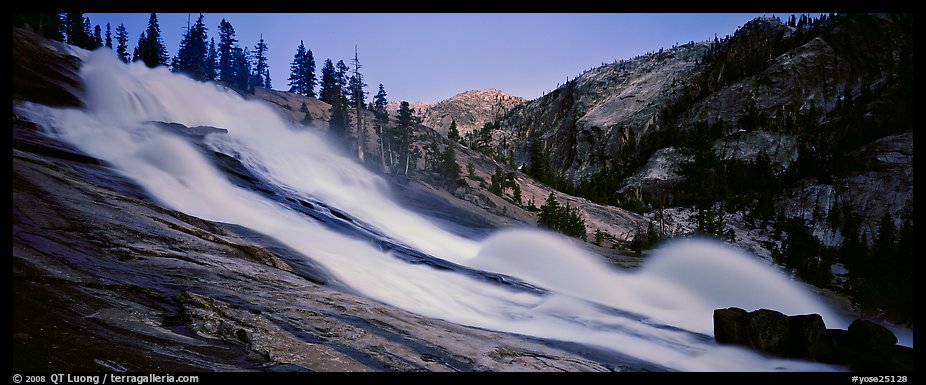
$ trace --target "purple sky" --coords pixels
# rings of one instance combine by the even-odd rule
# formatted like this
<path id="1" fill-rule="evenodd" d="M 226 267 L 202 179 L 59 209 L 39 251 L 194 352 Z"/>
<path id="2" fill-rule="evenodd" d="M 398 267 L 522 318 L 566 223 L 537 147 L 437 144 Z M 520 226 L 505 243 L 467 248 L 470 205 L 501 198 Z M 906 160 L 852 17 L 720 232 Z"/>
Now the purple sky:
<path id="1" fill-rule="evenodd" d="M 589 68 L 673 45 L 725 36 L 758 14 L 422 14 L 204 14 L 209 36 L 217 39 L 217 25 L 223 17 L 234 26 L 240 44 L 253 48 L 262 33 L 269 47 L 269 61 L 274 89 L 288 90 L 289 65 L 301 38 L 313 52 L 319 73 L 325 58 L 342 59 L 348 64 L 356 44 L 369 95 L 375 94 L 377 85 L 383 83 L 390 100 L 439 101 L 466 90 L 497 88 L 514 95 L 533 99 Z M 124 23 L 130 36 L 129 51 L 133 49 L 139 34 L 147 26 L 148 14 L 92 14 L 88 14 L 93 25 L 111 23 L 114 30 L 119 23 Z M 170 55 L 175 55 L 189 14 L 158 13 L 158 17 L 164 41 Z M 191 14 L 190 18 L 193 23 L 199 14 Z"/>

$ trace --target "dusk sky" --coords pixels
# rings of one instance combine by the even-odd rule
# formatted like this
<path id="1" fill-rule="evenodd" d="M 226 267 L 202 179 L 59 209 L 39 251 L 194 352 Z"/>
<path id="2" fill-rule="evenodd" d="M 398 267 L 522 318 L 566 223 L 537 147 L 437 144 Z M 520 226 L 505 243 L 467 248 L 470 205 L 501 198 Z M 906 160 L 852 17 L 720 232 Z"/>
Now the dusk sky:
<path id="1" fill-rule="evenodd" d="M 342 59 L 349 64 L 356 44 L 369 96 L 375 94 L 378 83 L 384 84 L 389 100 L 428 101 L 437 102 L 467 90 L 496 88 L 513 95 L 533 99 L 589 68 L 689 41 L 702 41 L 730 34 L 746 22 L 763 14 L 358 14 L 208 14 L 204 14 L 209 36 L 218 40 L 217 25 L 224 18 L 234 26 L 240 45 L 253 49 L 262 34 L 269 47 L 269 60 L 273 89 L 288 90 L 289 66 L 300 40 L 312 51 L 316 61 L 318 76 L 325 58 Z M 117 24 L 124 23 L 130 36 L 129 49 L 131 53 L 148 20 L 148 14 L 91 14 L 85 15 L 105 30 L 106 22 L 111 23 L 114 35 Z M 188 19 L 188 14 L 159 13 L 158 17 L 165 44 L 171 57 L 175 55 Z M 199 14 L 189 14 L 192 24 Z M 777 14 L 784 20 L 786 13 Z"/>

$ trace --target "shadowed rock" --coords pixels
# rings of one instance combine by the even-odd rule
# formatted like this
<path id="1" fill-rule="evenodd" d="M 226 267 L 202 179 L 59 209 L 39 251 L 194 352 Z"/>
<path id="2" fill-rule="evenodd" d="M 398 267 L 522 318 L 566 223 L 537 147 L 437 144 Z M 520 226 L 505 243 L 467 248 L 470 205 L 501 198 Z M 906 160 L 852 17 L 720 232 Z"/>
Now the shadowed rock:
<path id="1" fill-rule="evenodd" d="M 761 309 L 756 311 L 749 313 L 749 336 L 753 347 L 762 352 L 774 355 L 787 356 L 790 350 L 790 329 L 789 320 L 787 316 L 779 312 L 766 309 Z"/>
<path id="2" fill-rule="evenodd" d="M 897 338 L 890 330 L 876 323 L 865 320 L 856 320 L 850 325 L 848 330 L 826 329 L 822 317 L 818 314 L 788 316 L 776 311 L 765 309 L 748 312 L 742 309 L 733 307 L 714 310 L 714 332 L 717 343 L 745 346 L 766 354 L 791 358 L 806 359 L 830 364 L 847 365 L 854 371 L 908 372 L 913 370 L 913 348 L 897 345 Z"/>
<path id="3" fill-rule="evenodd" d="M 725 309 L 718 309 L 714 310 L 714 331 L 717 342 L 723 344 L 736 344 L 740 345 L 751 346 L 749 335 L 749 315 L 745 310 L 738 308 L 732 307 Z"/>

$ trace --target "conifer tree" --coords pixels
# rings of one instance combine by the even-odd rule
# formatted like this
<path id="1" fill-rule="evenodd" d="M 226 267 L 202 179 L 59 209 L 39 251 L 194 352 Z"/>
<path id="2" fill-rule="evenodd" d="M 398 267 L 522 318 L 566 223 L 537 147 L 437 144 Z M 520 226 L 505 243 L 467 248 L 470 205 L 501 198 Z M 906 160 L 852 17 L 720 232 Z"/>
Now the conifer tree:
<path id="1" fill-rule="evenodd" d="M 93 40 L 92 49 L 94 49 L 99 48 L 103 46 L 103 40 L 101 27 L 97 24 L 94 28 Z"/>
<path id="2" fill-rule="evenodd" d="M 456 161 L 456 157 L 455 153 L 454 144 L 450 143 L 439 156 L 438 170 L 444 182 L 445 186 L 452 190 L 456 187 L 461 173 L 460 167 Z"/>
<path id="3" fill-rule="evenodd" d="M 144 33 L 140 36 L 133 61 L 141 60 L 149 67 L 155 67 L 161 65 L 167 65 L 169 56 L 163 43 L 157 17 L 155 13 L 151 13 L 149 19 L 148 25 Z"/>
<path id="4" fill-rule="evenodd" d="M 452 119 L 451 124 L 448 131 L 448 137 L 451 141 L 460 142 L 461 138 L 456 124 L 455 119 Z"/>
<path id="5" fill-rule="evenodd" d="M 220 40 L 218 47 L 218 76 L 219 80 L 232 85 L 235 81 L 235 65 L 236 53 L 233 49 L 237 47 L 237 40 L 235 36 L 235 31 L 232 25 L 223 18 L 219 24 L 218 31 Z"/>
<path id="6" fill-rule="evenodd" d="M 120 23 L 120 25 L 116 27 L 116 40 L 118 44 L 116 48 L 116 54 L 119 59 L 126 63 L 128 63 L 131 59 L 127 50 L 128 48 L 127 43 L 129 37 L 124 25 Z"/>
<path id="7" fill-rule="evenodd" d="M 132 61 L 135 62 L 142 60 L 143 45 L 147 39 L 144 30 L 140 34 L 132 55 Z"/>
<path id="8" fill-rule="evenodd" d="M 372 108 L 374 115 L 374 125 L 380 146 L 381 166 L 383 168 L 383 172 L 387 172 L 386 159 L 386 154 L 389 142 L 386 133 L 386 128 L 389 121 L 389 115 L 387 109 L 387 95 L 381 82 L 378 87 L 378 91 L 374 98 Z"/>
<path id="9" fill-rule="evenodd" d="M 337 82 L 334 65 L 330 59 L 326 59 L 322 70 L 319 94 L 319 99 L 329 104 L 334 104 L 335 96 L 335 91 L 337 88 Z"/>
<path id="10" fill-rule="evenodd" d="M 113 49 L 112 42 L 111 27 L 110 23 L 106 23 L 105 42 L 105 46 L 110 49 Z"/>
<path id="11" fill-rule="evenodd" d="M 404 159 L 404 172 L 407 176 L 410 165 L 412 156 L 412 144 L 414 140 L 413 129 L 415 124 L 417 123 L 414 114 L 414 109 L 412 109 L 407 101 L 401 101 L 399 110 L 397 112 L 397 125 L 394 140 L 399 159 Z"/>
<path id="12" fill-rule="evenodd" d="M 210 42 L 205 64 L 206 76 L 207 80 L 216 80 L 217 76 L 218 64 L 218 54 L 215 43 L 214 39 L 210 39 Z"/>
<path id="13" fill-rule="evenodd" d="M 315 88 L 317 84 L 316 73 L 315 75 L 316 65 L 314 57 L 311 49 L 307 49 L 305 53 L 302 69 L 302 75 L 304 79 L 306 90 L 306 96 L 315 97 L 316 95 Z"/>
<path id="14" fill-rule="evenodd" d="M 84 44 L 81 48 L 89 49 L 91 50 L 96 48 L 96 40 L 93 33 L 93 28 L 91 23 L 89 17 L 84 17 L 83 22 L 83 27 Z"/>
<path id="15" fill-rule="evenodd" d="M 289 91 L 295 93 L 303 95 L 307 94 L 305 82 L 303 75 L 303 65 L 306 52 L 304 42 L 301 40 L 290 66 L 291 72 L 287 82 L 290 87 Z"/>
<path id="16" fill-rule="evenodd" d="M 267 62 L 267 56 L 268 47 L 261 34 L 258 42 L 254 49 L 254 68 L 252 74 L 251 88 L 259 86 L 259 87 L 270 88 L 269 71 L 269 66 Z"/>
<path id="17" fill-rule="evenodd" d="M 345 140 L 350 126 L 350 119 L 347 108 L 346 98 L 342 95 L 344 91 L 340 88 L 335 88 L 332 92 L 332 98 L 333 100 L 329 109 L 330 114 L 329 127 L 329 131 L 333 136 L 342 140 Z"/>
<path id="18" fill-rule="evenodd" d="M 367 85 L 363 81 L 363 74 L 359 71 L 362 66 L 359 61 L 357 48 L 355 45 L 355 55 L 352 60 L 353 70 L 349 80 L 348 89 L 348 102 L 355 110 L 356 137 L 358 156 L 360 160 L 364 161 L 364 148 L 367 142 L 367 132 L 366 128 L 363 124 L 363 119 L 362 111 L 365 106 L 365 100 L 366 92 L 363 88 Z"/>
<path id="19" fill-rule="evenodd" d="M 85 32 L 84 27 L 84 18 L 82 13 L 66 13 L 64 19 L 65 42 L 68 44 L 84 48 L 86 48 L 90 38 Z"/>
<path id="20" fill-rule="evenodd" d="M 291 65 L 291 73 L 289 78 L 290 92 L 292 92 L 312 97 L 316 96 L 315 91 L 316 80 L 315 75 L 315 62 L 311 50 L 307 50 L 303 41 L 300 41 L 300 45 L 298 46 Z"/>
<path id="21" fill-rule="evenodd" d="M 252 86 L 250 83 L 251 75 L 250 66 L 251 68 L 250 53 L 247 47 L 243 48 L 236 46 L 231 49 L 233 77 L 231 85 L 235 88 L 240 90 L 253 91 Z"/>
<path id="22" fill-rule="evenodd" d="M 204 21 L 204 16 L 200 14 L 195 24 L 187 30 L 181 42 L 177 55 L 174 59 L 172 65 L 172 71 L 188 74 L 192 78 L 199 81 L 209 80 L 207 56 L 209 51 L 206 44 L 207 30 Z"/>

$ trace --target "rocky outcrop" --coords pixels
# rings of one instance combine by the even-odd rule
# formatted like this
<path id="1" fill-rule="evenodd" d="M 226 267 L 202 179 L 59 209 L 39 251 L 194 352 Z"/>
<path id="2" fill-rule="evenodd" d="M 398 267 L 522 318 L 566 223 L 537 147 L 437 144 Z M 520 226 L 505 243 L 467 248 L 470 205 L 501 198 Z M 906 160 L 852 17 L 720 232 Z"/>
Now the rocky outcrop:
<path id="1" fill-rule="evenodd" d="M 551 164 L 568 179 L 579 180 L 600 171 L 605 167 L 613 167 L 637 152 L 640 139 L 658 129 L 658 112 L 677 95 L 681 94 L 699 59 L 707 47 L 706 43 L 691 43 L 629 60 L 608 64 L 589 70 L 546 95 L 514 108 L 501 119 L 502 138 L 512 143 L 514 160 L 519 164 L 526 164 L 530 162 L 529 140 L 539 140 L 543 152 Z"/>
<path id="2" fill-rule="evenodd" d="M 848 365 L 854 371 L 913 371 L 913 348 L 897 345 L 897 338 L 891 331 L 873 322 L 865 320 L 855 320 L 847 330 L 835 329 L 826 329 L 822 317 L 817 314 L 788 316 L 776 311 L 765 309 L 748 312 L 739 308 L 729 308 L 714 310 L 714 332 L 716 341 L 721 344 L 729 344 L 745 346 L 766 354 L 784 357 L 806 359 L 833 364 Z"/>
<path id="3" fill-rule="evenodd" d="M 474 90 L 461 93 L 421 110 L 422 124 L 429 127 L 446 136 L 452 121 L 456 122 L 457 128 L 461 136 L 480 128 L 486 123 L 492 123 L 500 118 L 517 105 L 524 103 L 525 99 L 511 95 L 496 89 Z"/>
<path id="4" fill-rule="evenodd" d="M 826 222 L 831 210 L 850 210 L 859 223 L 857 235 L 867 235 L 870 243 L 877 234 L 878 221 L 886 214 L 892 217 L 896 228 L 900 228 L 904 215 L 913 212 L 913 143 L 913 131 L 907 131 L 897 134 L 886 136 L 858 148 L 850 153 L 850 158 L 855 159 L 857 170 L 827 182 L 815 179 L 803 181 L 787 192 L 782 202 L 786 216 L 802 218 L 813 225 L 813 232 L 828 245 L 838 245 L 844 236 L 834 224 Z"/>

